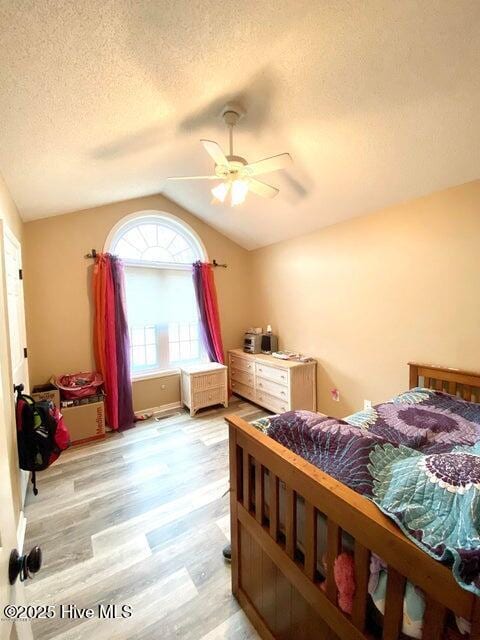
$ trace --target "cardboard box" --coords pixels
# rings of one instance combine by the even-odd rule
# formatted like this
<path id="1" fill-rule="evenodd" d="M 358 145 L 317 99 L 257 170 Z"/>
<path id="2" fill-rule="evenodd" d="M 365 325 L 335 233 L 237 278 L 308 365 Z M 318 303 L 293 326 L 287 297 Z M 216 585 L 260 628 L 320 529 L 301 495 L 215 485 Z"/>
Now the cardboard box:
<path id="1" fill-rule="evenodd" d="M 105 416 L 104 401 L 93 403 L 61 408 L 61 412 L 70 435 L 71 444 L 79 444 L 103 438 L 105 437 Z"/>
<path id="2" fill-rule="evenodd" d="M 58 407 L 60 407 L 60 393 L 58 389 L 53 384 L 49 383 L 48 384 L 38 385 L 34 386 L 30 396 L 36 401 L 42 401 L 49 400 Z"/>
<path id="3" fill-rule="evenodd" d="M 80 398 L 71 399 L 67 400 L 61 400 L 61 407 L 68 407 L 86 404 L 102 402 L 104 401 L 105 394 L 102 392 L 97 394 Z"/>

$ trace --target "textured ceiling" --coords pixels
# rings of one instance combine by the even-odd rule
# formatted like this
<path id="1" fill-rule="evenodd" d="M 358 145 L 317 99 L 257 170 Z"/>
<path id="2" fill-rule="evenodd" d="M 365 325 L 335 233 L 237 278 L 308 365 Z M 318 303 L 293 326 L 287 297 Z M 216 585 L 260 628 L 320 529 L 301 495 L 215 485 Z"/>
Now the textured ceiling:
<path id="1" fill-rule="evenodd" d="M 334 0 L 234 1 L 60 0 L 0 0 L 0 168 L 23 217 L 28 220 L 161 191 L 247 248 L 264 245 L 417 196 L 480 177 L 480 2 L 476 0 Z M 227 135 L 218 116 L 226 99 L 239 98 L 248 112 L 237 131 L 236 151 L 251 161 L 288 150 L 294 158 L 294 168 L 263 178 L 282 190 L 276 200 L 268 201 L 251 195 L 244 205 L 235 209 L 211 206 L 210 183 L 165 183 L 165 176 L 210 172 L 212 164 L 198 142 L 202 137 L 218 140 L 226 149 Z"/>

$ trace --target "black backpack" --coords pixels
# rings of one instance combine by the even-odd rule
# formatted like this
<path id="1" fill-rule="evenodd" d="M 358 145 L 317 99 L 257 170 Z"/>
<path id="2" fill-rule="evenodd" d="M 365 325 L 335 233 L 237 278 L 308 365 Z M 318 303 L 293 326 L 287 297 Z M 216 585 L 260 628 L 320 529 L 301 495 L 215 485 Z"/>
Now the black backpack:
<path id="1" fill-rule="evenodd" d="M 61 415 L 56 407 L 49 401 L 36 401 L 30 396 L 23 394 L 24 385 L 14 386 L 17 394 L 16 407 L 17 443 L 20 468 L 32 472 L 33 495 L 39 494 L 36 484 L 36 472 L 46 469 L 57 459 L 61 452 L 69 446 L 69 436 Z"/>

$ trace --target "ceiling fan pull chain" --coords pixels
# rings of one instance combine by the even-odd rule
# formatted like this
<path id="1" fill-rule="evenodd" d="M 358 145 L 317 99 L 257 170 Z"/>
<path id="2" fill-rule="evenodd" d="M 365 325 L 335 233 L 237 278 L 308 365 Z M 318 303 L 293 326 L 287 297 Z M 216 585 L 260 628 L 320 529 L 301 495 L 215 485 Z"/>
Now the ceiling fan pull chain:
<path id="1" fill-rule="evenodd" d="M 229 155 L 232 156 L 233 156 L 233 129 L 234 125 L 230 123 L 229 128 Z"/>

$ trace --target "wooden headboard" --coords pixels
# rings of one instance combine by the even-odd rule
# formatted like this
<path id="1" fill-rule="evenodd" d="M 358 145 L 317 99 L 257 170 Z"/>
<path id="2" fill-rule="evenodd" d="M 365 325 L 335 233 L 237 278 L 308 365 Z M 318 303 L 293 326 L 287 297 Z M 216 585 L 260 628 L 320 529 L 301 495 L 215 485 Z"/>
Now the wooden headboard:
<path id="1" fill-rule="evenodd" d="M 480 373 L 465 371 L 457 369 L 441 367 L 433 365 L 415 363 L 409 362 L 409 378 L 410 388 L 419 386 L 446 392 L 453 395 L 457 395 L 465 400 L 473 402 L 480 403 Z"/>

